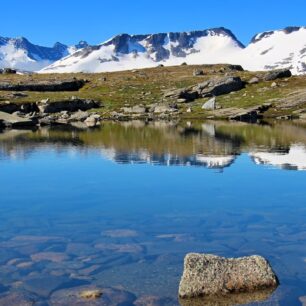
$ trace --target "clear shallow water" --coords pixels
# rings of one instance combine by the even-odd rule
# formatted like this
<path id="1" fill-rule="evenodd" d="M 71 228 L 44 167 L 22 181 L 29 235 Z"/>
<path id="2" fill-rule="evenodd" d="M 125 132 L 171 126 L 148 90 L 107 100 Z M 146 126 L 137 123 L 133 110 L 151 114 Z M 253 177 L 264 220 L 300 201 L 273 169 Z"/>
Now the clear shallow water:
<path id="1" fill-rule="evenodd" d="M 301 305 L 300 298 L 306 295 L 306 171 L 306 127 L 286 124 L 258 126 L 254 125 L 219 123 L 186 123 L 178 125 L 158 124 L 143 125 L 139 122 L 120 124 L 105 123 L 100 129 L 88 131 L 73 129 L 46 129 L 35 131 L 11 131 L 0 133 L 0 234 L 0 305 L 16 292 L 25 292 L 44 305 L 56 305 L 63 292 L 67 296 L 70 288 L 91 284 L 102 288 L 111 287 L 130 292 L 125 301 L 109 303 L 104 305 L 139 305 L 144 296 L 155 296 L 159 298 L 157 305 L 178 305 L 176 298 L 184 255 L 189 252 L 201 252 L 233 257 L 256 254 L 268 257 L 282 284 L 262 305 Z M 61 299 L 62 306 L 68 302 Z"/>

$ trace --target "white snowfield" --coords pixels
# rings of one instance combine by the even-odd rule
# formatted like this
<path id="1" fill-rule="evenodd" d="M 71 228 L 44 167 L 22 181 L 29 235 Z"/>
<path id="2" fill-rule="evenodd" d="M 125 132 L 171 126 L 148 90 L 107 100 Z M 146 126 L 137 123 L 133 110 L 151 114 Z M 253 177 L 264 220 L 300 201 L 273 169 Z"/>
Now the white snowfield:
<path id="1" fill-rule="evenodd" d="M 262 164 L 269 165 L 280 168 L 284 168 L 300 170 L 306 170 L 306 147 L 299 145 L 293 145 L 287 154 L 279 153 L 262 152 L 258 152 L 250 153 L 250 155 L 257 164 Z"/>
<path id="2" fill-rule="evenodd" d="M 166 66 L 179 65 L 185 62 L 190 65 L 228 63 L 242 65 L 244 69 L 252 71 L 267 70 L 285 68 L 289 68 L 293 74 L 302 74 L 306 73 L 306 27 L 301 27 L 290 31 L 286 30 L 281 30 L 262 33 L 257 35 L 253 41 L 245 48 L 236 40 L 232 36 L 225 33 L 216 33 L 212 31 L 207 36 L 196 38 L 191 48 L 181 50 L 187 55 L 181 56 L 177 56 L 173 50 L 179 43 L 169 39 L 169 34 L 161 46 L 170 52 L 169 56 L 157 62 L 156 53 L 147 39 L 136 42 L 128 41 L 128 52 L 121 53 L 115 52 L 116 44 L 109 44 L 112 40 L 103 43 L 94 50 L 88 51 L 86 55 L 78 51 L 44 68 L 39 72 L 43 73 L 96 72 L 118 71 L 154 67 L 161 64 Z"/>
<path id="3" fill-rule="evenodd" d="M 49 65 L 53 62 L 38 58 L 34 60 L 29 57 L 26 51 L 27 50 L 16 48 L 12 42 L 9 43 L 0 47 L 0 68 L 6 68 L 8 67 L 21 70 L 30 71 L 36 71 L 40 70 Z"/>

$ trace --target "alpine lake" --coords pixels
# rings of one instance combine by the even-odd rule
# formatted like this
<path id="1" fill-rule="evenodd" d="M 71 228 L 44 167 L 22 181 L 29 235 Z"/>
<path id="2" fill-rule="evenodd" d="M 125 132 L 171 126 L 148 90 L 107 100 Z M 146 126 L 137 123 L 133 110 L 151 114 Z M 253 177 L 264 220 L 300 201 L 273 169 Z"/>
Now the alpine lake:
<path id="1" fill-rule="evenodd" d="M 222 121 L 193 122 L 189 121 L 179 123 L 130 121 L 120 123 L 104 122 L 97 128 L 84 130 L 72 127 L 41 128 L 36 130 L 5 130 L 0 133 L 0 305 L 105 305 L 136 306 L 145 305 L 158 306 L 183 305 L 306 305 L 306 124 L 291 122 L 268 122 L 261 125 Z M 178 301 L 178 290 L 185 255 L 191 252 L 207 253 L 228 257 L 237 257 L 258 254 L 267 258 L 279 278 L 280 285 L 274 292 L 258 297 L 242 296 L 234 300 L 228 299 L 221 302 L 206 300 L 194 302 Z M 75 293 L 90 288 L 102 289 L 102 298 L 88 301 L 76 297 Z"/>

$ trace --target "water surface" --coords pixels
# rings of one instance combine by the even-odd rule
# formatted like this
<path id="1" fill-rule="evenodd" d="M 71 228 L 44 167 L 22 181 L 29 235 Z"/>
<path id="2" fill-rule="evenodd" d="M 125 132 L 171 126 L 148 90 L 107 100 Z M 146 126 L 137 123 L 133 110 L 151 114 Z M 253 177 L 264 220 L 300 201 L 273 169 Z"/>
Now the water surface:
<path id="1" fill-rule="evenodd" d="M 117 288 L 131 293 L 123 305 L 137 305 L 148 296 L 155 296 L 160 305 L 178 305 L 177 294 L 184 256 L 189 252 L 200 252 L 232 257 L 256 254 L 264 256 L 270 261 L 281 282 L 280 286 L 271 296 L 267 295 L 259 305 L 301 305 L 300 298 L 306 295 L 306 151 L 306 126 L 286 123 L 277 124 L 251 125 L 239 123 L 214 122 L 156 123 L 129 122 L 125 123 L 105 123 L 99 129 L 87 130 L 55 128 L 32 131 L 11 130 L 0 133 L 0 232 L 0 299 L 18 292 L 28 293 L 45 305 L 55 305 L 55 300 L 63 290 L 91 284 L 101 287 Z M 239 304 L 246 304 L 251 300 L 245 299 Z"/>

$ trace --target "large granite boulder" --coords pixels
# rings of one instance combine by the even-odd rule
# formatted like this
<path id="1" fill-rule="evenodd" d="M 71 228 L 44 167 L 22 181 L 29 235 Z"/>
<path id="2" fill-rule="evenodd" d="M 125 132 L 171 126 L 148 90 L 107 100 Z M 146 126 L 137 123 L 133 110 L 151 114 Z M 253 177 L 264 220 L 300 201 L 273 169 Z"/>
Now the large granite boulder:
<path id="1" fill-rule="evenodd" d="M 185 256 L 184 269 L 179 288 L 179 294 L 180 298 L 191 298 L 205 296 L 223 295 L 244 292 L 254 292 L 271 288 L 276 288 L 278 285 L 278 280 L 267 260 L 260 256 L 255 256 L 236 258 L 226 258 L 208 254 L 200 254 L 192 253 Z"/>
<path id="2" fill-rule="evenodd" d="M 245 87 L 245 83 L 242 81 L 240 77 L 226 77 L 222 78 L 218 78 L 209 80 L 199 84 L 193 88 L 198 92 L 198 96 L 202 97 L 217 96 L 230 93 L 235 91 L 239 91 Z"/>
<path id="3" fill-rule="evenodd" d="M 290 70 L 288 69 L 282 69 L 278 70 L 274 70 L 267 73 L 264 78 L 265 81 L 271 81 L 282 78 L 287 78 L 292 76 L 292 74 Z"/>
<path id="4" fill-rule="evenodd" d="M 164 96 L 166 98 L 170 98 L 180 100 L 187 102 L 189 102 L 199 98 L 198 91 L 193 89 L 187 88 L 182 88 L 180 89 L 172 90 L 165 93 Z"/>

